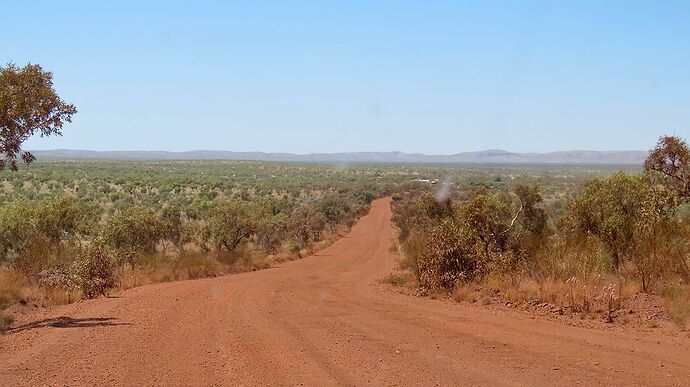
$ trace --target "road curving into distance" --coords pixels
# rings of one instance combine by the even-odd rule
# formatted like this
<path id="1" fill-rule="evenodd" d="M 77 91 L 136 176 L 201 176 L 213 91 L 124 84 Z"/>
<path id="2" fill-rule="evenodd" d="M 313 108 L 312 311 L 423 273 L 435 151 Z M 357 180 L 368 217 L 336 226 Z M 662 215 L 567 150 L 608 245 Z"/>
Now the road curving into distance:
<path id="1" fill-rule="evenodd" d="M 4 386 L 49 385 L 150 385 L 173 386 L 196 385 L 556 385 L 688 385 L 690 381 L 690 351 L 686 345 L 659 336 L 623 331 L 601 331 L 561 325 L 509 311 L 505 313 L 383 291 L 377 283 L 394 265 L 388 253 L 394 237 L 391 221 L 390 198 L 375 200 L 370 213 L 361 219 L 347 236 L 313 256 L 261 271 L 220 277 L 143 286 L 104 298 L 40 310 L 25 324 L 0 338 L 0 384 Z"/>

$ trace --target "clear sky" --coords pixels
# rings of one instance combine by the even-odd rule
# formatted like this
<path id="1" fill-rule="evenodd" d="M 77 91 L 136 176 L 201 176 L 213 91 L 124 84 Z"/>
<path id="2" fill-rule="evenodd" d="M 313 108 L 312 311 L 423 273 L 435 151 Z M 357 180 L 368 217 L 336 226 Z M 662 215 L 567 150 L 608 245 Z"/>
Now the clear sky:
<path id="1" fill-rule="evenodd" d="M 217 149 L 240 151 L 328 152 L 393 150 L 439 154 L 494 148 L 520 151 L 649 149 L 664 132 L 690 137 L 690 1 L 256 1 L 0 1 L 0 63 L 37 63 L 54 72 L 56 90 L 80 110 L 61 138 L 31 138 L 26 149 L 169 150 Z"/>

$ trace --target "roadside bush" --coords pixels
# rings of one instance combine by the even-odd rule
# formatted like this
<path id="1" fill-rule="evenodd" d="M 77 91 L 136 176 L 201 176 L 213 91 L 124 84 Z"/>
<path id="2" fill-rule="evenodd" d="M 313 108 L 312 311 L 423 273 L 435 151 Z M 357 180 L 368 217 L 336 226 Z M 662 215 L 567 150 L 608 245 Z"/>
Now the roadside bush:
<path id="1" fill-rule="evenodd" d="M 520 184 L 515 189 L 515 193 L 519 200 L 520 206 L 515 219 L 521 227 L 513 233 L 514 237 L 513 245 L 519 244 L 529 260 L 534 260 L 535 256 L 548 244 L 548 238 L 552 233 L 549 223 L 549 218 L 547 212 L 542 208 L 543 200 L 538 186 L 530 186 Z"/>
<path id="2" fill-rule="evenodd" d="M 45 288 L 69 290 L 77 290 L 79 282 L 74 270 L 74 261 L 70 264 L 63 264 L 54 266 L 38 273 L 38 284 Z"/>
<path id="3" fill-rule="evenodd" d="M 256 236 L 256 242 L 261 249 L 267 253 L 276 254 L 284 242 L 287 231 L 289 218 L 284 214 L 279 214 L 265 217 L 261 222 L 257 229 Z"/>
<path id="4" fill-rule="evenodd" d="M 71 257 L 66 257 L 60 242 L 53 241 L 42 234 L 38 233 L 27 236 L 27 241 L 15 252 L 15 256 L 13 260 L 12 267 L 20 273 L 32 280 L 36 280 L 41 272 L 48 269 Z"/>
<path id="5" fill-rule="evenodd" d="M 426 192 L 413 199 L 395 203 L 394 212 L 392 220 L 400 230 L 399 237 L 400 241 L 403 242 L 417 233 L 423 232 L 430 229 L 444 219 L 452 218 L 454 214 L 453 203 L 451 199 L 447 199 L 443 201 L 437 201 L 436 197 L 432 193 Z"/>
<path id="6" fill-rule="evenodd" d="M 680 266 L 679 262 L 670 262 L 669 259 L 678 255 L 671 254 L 677 245 L 674 236 L 679 225 L 672 218 L 674 214 L 673 199 L 667 190 L 648 175 L 630 175 L 620 171 L 606 180 L 593 180 L 588 183 L 583 191 L 569 204 L 569 214 L 563 223 L 581 235 L 592 235 L 604 245 L 610 254 L 613 269 L 618 271 L 626 264 L 631 264 L 635 274 L 642 282 L 643 291 L 649 291 L 655 281 L 665 276 L 671 268 Z"/>
<path id="7" fill-rule="evenodd" d="M 164 225 L 161 219 L 152 209 L 143 207 L 133 207 L 117 212 L 109 217 L 102 231 L 101 236 L 104 242 L 109 246 L 116 249 L 130 249 L 139 254 L 146 253 L 150 254 L 155 252 L 157 244 L 162 240 L 164 232 Z"/>
<path id="8" fill-rule="evenodd" d="M 458 210 L 458 218 L 468 229 L 472 230 L 476 240 L 482 248 L 484 257 L 487 259 L 493 254 L 502 252 L 506 250 L 511 224 L 511 215 L 509 205 L 501 198 L 491 195 L 486 189 L 479 189 L 471 199 L 460 204 Z"/>
<path id="9" fill-rule="evenodd" d="M 647 175 L 634 175 L 618 172 L 606 180 L 595 179 L 588 182 L 582 192 L 569 203 L 568 216 L 565 221 L 568 227 L 584 235 L 593 235 L 603 243 L 611 254 L 613 269 L 618 270 L 625 261 L 644 259 L 644 248 L 650 237 L 658 233 L 660 228 L 673 214 L 671 206 L 672 202 L 668 191 L 659 186 Z"/>
<path id="10" fill-rule="evenodd" d="M 0 206 L 0 263 L 4 261 L 15 261 L 17 266 L 32 276 L 44 269 L 48 262 L 54 260 L 55 256 L 60 255 L 62 248 L 75 240 L 81 214 L 79 206 L 70 198 L 57 198 L 33 202 L 21 199 L 9 204 Z"/>
<path id="11" fill-rule="evenodd" d="M 116 273 L 116 259 L 111 251 L 106 248 L 100 241 L 98 241 L 87 248 L 74 262 L 72 267 L 75 285 L 83 294 L 87 298 L 94 298 L 100 295 L 106 296 L 108 291 L 117 286 Z"/>
<path id="12" fill-rule="evenodd" d="M 258 225 L 257 213 L 258 209 L 249 202 L 238 200 L 220 201 L 207 213 L 205 234 L 207 239 L 217 248 L 219 254 L 224 248 L 226 252 L 231 253 L 256 232 Z"/>
<path id="13" fill-rule="evenodd" d="M 309 204 L 303 204 L 293 211 L 288 222 L 288 227 L 292 237 L 299 247 L 300 249 L 305 247 L 311 242 L 317 242 L 321 240 L 324 227 L 326 222 L 322 215 Z"/>
<path id="14" fill-rule="evenodd" d="M 458 225 L 451 218 L 443 221 L 431 231 L 424 247 L 424 251 L 418 259 L 417 263 L 419 275 L 419 282 L 422 287 L 428 290 L 435 290 L 440 289 L 451 290 L 460 281 L 465 283 L 481 276 L 482 269 L 486 266 L 481 260 L 481 256 L 477 251 L 474 232 L 467 228 Z"/>
<path id="15" fill-rule="evenodd" d="M 530 274 L 540 281 L 549 280 L 566 280 L 573 277 L 582 278 L 589 278 L 593 276 L 609 272 L 611 267 L 611 260 L 605 248 L 598 239 L 590 235 L 584 235 L 562 231 L 550 238 L 549 243 L 540 251 L 536 255 L 534 261 L 527 266 Z"/>
<path id="16" fill-rule="evenodd" d="M 336 225 L 346 220 L 351 210 L 347 203 L 339 193 L 330 193 L 319 199 L 318 208 L 329 227 L 331 234 L 334 234 Z"/>
<path id="17" fill-rule="evenodd" d="M 161 217 L 161 239 L 171 242 L 174 247 L 180 252 L 183 248 L 185 243 L 189 242 L 191 240 L 188 228 L 183 219 L 181 210 L 175 205 L 164 207 Z"/>

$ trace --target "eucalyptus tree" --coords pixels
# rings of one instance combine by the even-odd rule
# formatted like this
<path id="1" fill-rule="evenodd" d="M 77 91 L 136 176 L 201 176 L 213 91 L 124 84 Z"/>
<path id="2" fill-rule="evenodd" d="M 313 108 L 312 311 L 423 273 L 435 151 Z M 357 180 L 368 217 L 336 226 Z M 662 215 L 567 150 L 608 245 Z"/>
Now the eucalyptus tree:
<path id="1" fill-rule="evenodd" d="M 29 152 L 22 150 L 22 144 L 31 136 L 38 133 L 42 136 L 60 135 L 65 122 L 71 122 L 72 117 L 77 111 L 74 105 L 64 102 L 53 88 L 53 76 L 51 72 L 44 70 L 39 65 L 29 64 L 21 68 L 11 63 L 4 67 L 0 67 L 0 153 L 2 157 L 0 161 L 0 170 L 7 168 L 15 171 L 18 167 L 18 158 L 28 164 L 35 160 L 35 156 Z"/>

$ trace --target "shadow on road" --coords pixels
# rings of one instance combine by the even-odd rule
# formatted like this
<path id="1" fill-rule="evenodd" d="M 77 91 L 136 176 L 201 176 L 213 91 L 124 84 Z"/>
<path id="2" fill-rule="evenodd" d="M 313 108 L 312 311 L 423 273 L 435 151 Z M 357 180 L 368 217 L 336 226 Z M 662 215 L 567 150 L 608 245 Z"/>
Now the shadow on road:
<path id="1" fill-rule="evenodd" d="M 112 317 L 94 318 L 84 318 L 78 319 L 62 316 L 61 317 L 39 320 L 8 329 L 5 333 L 8 334 L 17 333 L 22 331 L 46 327 L 63 328 L 80 328 L 104 326 L 113 326 L 132 325 L 128 323 L 116 323 L 117 319 Z"/>

